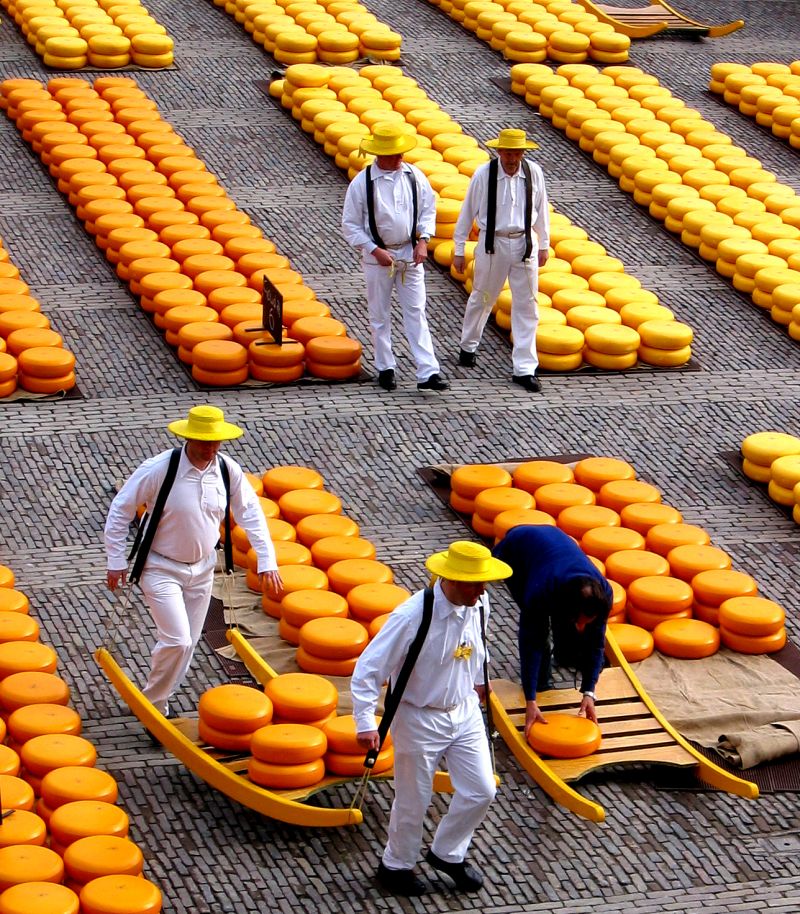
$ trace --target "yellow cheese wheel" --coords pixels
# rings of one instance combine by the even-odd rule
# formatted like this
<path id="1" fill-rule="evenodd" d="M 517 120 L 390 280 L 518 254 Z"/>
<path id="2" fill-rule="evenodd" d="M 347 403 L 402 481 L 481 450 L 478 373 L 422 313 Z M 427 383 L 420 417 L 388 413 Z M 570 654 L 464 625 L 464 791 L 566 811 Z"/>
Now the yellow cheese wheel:
<path id="1" fill-rule="evenodd" d="M 661 494 L 656 487 L 640 480 L 623 479 L 610 481 L 602 485 L 597 496 L 597 503 L 604 506 L 620 512 L 628 504 L 647 502 L 661 502 Z"/>
<path id="2" fill-rule="evenodd" d="M 45 378 L 41 378 L 20 373 L 18 377 L 19 386 L 32 393 L 47 394 L 55 393 L 72 389 L 75 386 L 76 380 L 74 372 L 70 372 L 63 376 Z"/>
<path id="3" fill-rule="evenodd" d="M 500 487 L 510 487 L 512 483 L 511 473 L 496 465 L 489 465 L 474 464 L 460 466 L 453 471 L 450 478 L 451 490 L 466 499 L 474 499 L 484 489 Z"/>
<path id="4" fill-rule="evenodd" d="M 310 550 L 301 544 L 294 542 L 279 541 L 273 544 L 275 549 L 276 561 L 279 567 L 285 565 L 312 565 L 312 558 Z M 256 571 L 258 558 L 254 549 L 251 554 L 248 550 L 248 559 L 250 570 Z"/>
<path id="5" fill-rule="evenodd" d="M 800 481 L 800 455 L 787 455 L 776 459 L 771 465 L 770 469 L 771 475 L 771 481 L 786 489 L 794 489 L 795 485 Z"/>
<path id="6" fill-rule="evenodd" d="M 571 483 L 575 480 L 573 470 L 566 464 L 554 461 L 538 460 L 521 463 L 513 471 L 513 485 L 535 495 L 536 490 L 543 485 L 557 483 Z"/>
<path id="7" fill-rule="evenodd" d="M 278 624 L 278 634 L 283 640 L 294 646 L 299 646 L 300 640 L 300 628 L 289 624 L 285 619 L 281 617 Z"/>
<path id="8" fill-rule="evenodd" d="M 561 511 L 568 507 L 576 505 L 594 505 L 596 500 L 594 494 L 589 488 L 573 483 L 548 483 L 537 488 L 535 495 L 537 509 L 541 510 L 555 517 L 559 515 Z"/>
<path id="9" fill-rule="evenodd" d="M 235 684 L 225 684 L 208 690 L 201 696 L 198 707 L 200 719 L 213 728 L 230 733 L 250 733 L 270 722 L 273 710 L 271 701 L 260 689 Z"/>
<path id="10" fill-rule="evenodd" d="M 200 718 L 198 722 L 198 734 L 201 741 L 217 748 L 233 752 L 244 753 L 248 751 L 253 730 L 244 733 L 228 731 L 213 727 Z"/>
<path id="11" fill-rule="evenodd" d="M 324 479 L 316 470 L 302 466 L 288 465 L 270 468 L 263 476 L 263 481 L 265 489 L 270 498 L 277 500 L 283 495 L 291 491 L 301 489 L 308 489 L 321 490 L 324 486 Z"/>
<path id="12" fill-rule="evenodd" d="M 637 330 L 644 345 L 650 347 L 661 350 L 678 350 L 689 346 L 693 339 L 692 329 L 687 325 L 675 320 L 668 321 L 650 320 L 638 325 Z"/>
<path id="13" fill-rule="evenodd" d="M 31 616 L 18 612 L 5 612 L 0 612 L 0 643 L 16 641 L 38 641 L 39 635 L 39 625 Z"/>
<path id="14" fill-rule="evenodd" d="M 624 550 L 644 550 L 645 540 L 642 535 L 633 530 L 617 526 L 599 526 L 587 531 L 580 540 L 580 546 L 587 555 L 603 561 L 611 554 Z"/>
<path id="15" fill-rule="evenodd" d="M 57 666 L 57 655 L 53 648 L 38 642 L 26 641 L 11 641 L 0 644 L 0 679 L 12 674 L 27 671 L 35 671 L 49 673 L 54 673 Z"/>
<path id="16" fill-rule="evenodd" d="M 748 436 L 742 441 L 741 450 L 744 457 L 752 463 L 767 467 L 780 457 L 788 455 L 800 455 L 800 437 L 780 432 L 760 432 Z"/>
<path id="17" fill-rule="evenodd" d="M 362 352 L 361 343 L 354 339 L 346 336 L 317 336 L 309 339 L 306 348 L 307 358 L 320 365 L 331 366 L 351 366 L 360 359 Z"/>
<path id="18" fill-rule="evenodd" d="M 301 543 L 310 548 L 319 539 L 331 536 L 359 536 L 359 527 L 353 520 L 338 514 L 315 514 L 306 516 L 297 522 L 296 529 L 297 536 Z"/>
<path id="19" fill-rule="evenodd" d="M 639 346 L 638 352 L 639 360 L 645 363 L 659 367 L 677 367 L 686 363 L 691 357 L 691 347 L 687 346 L 680 349 L 670 350 L 658 349 L 644 345 Z"/>
<path id="20" fill-rule="evenodd" d="M 366 628 L 356 620 L 338 617 L 325 617 L 310 620 L 300 628 L 300 645 L 307 653 L 319 658 L 335 660 L 347 660 L 358 656 L 365 648 L 369 640 Z"/>
<path id="21" fill-rule="evenodd" d="M 25 810 L 15 810 L 13 815 L 6 817 L 3 822 L 4 827 L 0 832 L 0 847 L 5 847 L 21 845 L 27 845 L 44 846 L 47 839 L 47 829 L 45 821 L 39 816 L 33 812 Z M 25 913 L 29 914 L 32 908 L 26 908 Z"/>
<path id="22" fill-rule="evenodd" d="M 483 519 L 491 524 L 495 517 L 504 511 L 514 509 L 519 510 L 532 509 L 536 507 L 533 496 L 521 489 L 510 486 L 501 486 L 485 489 L 478 493 L 474 499 L 474 510 Z"/>
<path id="23" fill-rule="evenodd" d="M 564 355 L 556 355 L 539 351 L 539 368 L 546 371 L 559 372 L 573 371 L 579 368 L 583 362 L 582 349 L 581 351 Z"/>
<path id="24" fill-rule="evenodd" d="M 390 583 L 365 583 L 352 588 L 348 591 L 346 601 L 352 616 L 361 622 L 368 623 L 378 617 L 388 614 L 411 596 L 410 592 L 403 588 Z"/>
<path id="25" fill-rule="evenodd" d="M 78 800 L 94 800 L 99 802 L 116 803 L 118 796 L 117 782 L 109 773 L 94 767 L 76 766 L 63 766 L 50 771 L 42 778 L 41 791 L 42 799 L 51 811 L 66 803 Z"/>
<path id="26" fill-rule="evenodd" d="M 0 383 L 6 384 L 14 381 L 18 372 L 18 366 L 17 359 L 5 351 L 6 346 L 5 341 L 0 336 L 0 345 L 3 347 L 0 351 Z"/>
<path id="27" fill-rule="evenodd" d="M 94 767 L 98 755 L 92 743 L 80 736 L 67 733 L 47 733 L 33 737 L 25 742 L 19 751 L 25 770 L 41 778 L 55 768 L 66 766 Z"/>
<path id="28" fill-rule="evenodd" d="M 731 633 L 751 637 L 767 637 L 777 634 L 785 624 L 785 612 L 780 605 L 768 599 L 752 596 L 740 596 L 727 599 L 719 606 L 719 624 Z"/>
<path id="29" fill-rule="evenodd" d="M 304 724 L 280 724 L 260 728 L 252 735 L 251 750 L 254 758 L 264 762 L 283 765 L 295 765 L 306 764 L 322 757 L 327 749 L 327 739 L 324 730 Z"/>
<path id="30" fill-rule="evenodd" d="M 360 537 L 350 536 L 332 536 L 319 539 L 311 547 L 311 553 L 315 565 L 324 570 L 336 562 L 346 559 L 374 559 L 376 552 L 374 545 L 369 541 Z"/>
<path id="31" fill-rule="evenodd" d="M 0 682 L 0 704 L 6 712 L 10 713 L 20 707 L 31 704 L 50 703 L 67 705 L 69 698 L 69 688 L 66 682 L 54 674 L 35 672 L 23 672 L 10 675 Z"/>
<path id="32" fill-rule="evenodd" d="M 290 673 L 277 676 L 265 685 L 265 692 L 273 703 L 276 715 L 286 721 L 306 722 L 318 720 L 335 711 L 338 698 L 337 690 L 329 681 L 318 675 L 303 673 Z"/>
<path id="33" fill-rule="evenodd" d="M 13 570 L 7 566 L 0 564 L 0 588 L 14 588 L 15 576 Z"/>
<path id="34" fill-rule="evenodd" d="M 347 559 L 335 563 L 328 568 L 327 573 L 331 589 L 345 597 L 352 588 L 360 584 L 369 583 L 393 583 L 393 574 L 390 567 L 382 563 L 374 560 L 362 559 Z"/>
<path id="35" fill-rule="evenodd" d="M 629 504 L 624 507 L 620 514 L 620 519 L 623 526 L 633 529 L 646 536 L 652 527 L 662 524 L 674 524 L 682 522 L 682 516 L 678 510 L 670 506 L 661 503 L 645 502 Z"/>
<path id="36" fill-rule="evenodd" d="M 665 556 L 674 548 L 681 545 L 709 545 L 711 536 L 702 528 L 695 525 L 668 522 L 651 526 L 646 535 L 646 545 L 649 550 Z"/>
<path id="37" fill-rule="evenodd" d="M 306 516 L 317 514 L 341 514 L 342 507 L 341 502 L 337 496 L 329 492 L 317 489 L 296 489 L 279 496 L 278 501 L 282 516 L 290 523 L 297 524 Z"/>
<path id="38" fill-rule="evenodd" d="M 612 590 L 612 600 L 611 615 L 624 615 L 627 601 L 627 596 L 625 588 L 616 581 L 610 580 L 608 582 Z"/>
<path id="39" fill-rule="evenodd" d="M 777 652 L 785 646 L 787 638 L 785 627 L 774 634 L 760 637 L 747 636 L 735 633 L 721 626 L 720 635 L 722 643 L 728 648 L 734 651 L 747 654 L 760 654 Z"/>
<path id="40" fill-rule="evenodd" d="M 566 326 L 546 323 L 539 326 L 536 333 L 536 347 L 538 352 L 554 355 L 572 355 L 581 352 L 584 346 L 584 336 L 581 330 L 573 326 Z"/>
<path id="41" fill-rule="evenodd" d="M 285 340 L 279 345 L 272 343 L 263 344 L 262 340 L 253 340 L 248 347 L 249 358 L 252 364 L 267 368 L 295 368 L 302 365 L 305 354 L 305 348 L 298 342 Z M 226 312 L 232 310 L 227 307 Z"/>
<path id="42" fill-rule="evenodd" d="M 300 564 L 298 565 L 284 565 L 280 568 L 284 595 L 295 591 L 316 589 L 328 590 L 328 579 L 326 574 L 323 570 L 309 565 Z"/>
<path id="43" fill-rule="evenodd" d="M 113 835 L 91 835 L 72 842 L 66 849 L 63 857 L 67 877 L 77 883 L 84 884 L 102 876 L 123 874 L 133 876 L 140 876 L 143 870 L 144 860 L 142 852 L 136 844 L 127 838 Z"/>
<path id="44" fill-rule="evenodd" d="M 348 610 L 347 601 L 341 596 L 330 591 L 317 589 L 304 589 L 285 594 L 281 602 L 282 621 L 298 629 L 312 619 L 327 617 L 333 617 L 346 618 Z"/>
<path id="45" fill-rule="evenodd" d="M 692 609 L 687 609 L 679 612 L 671 613 L 654 613 L 640 609 L 629 600 L 626 610 L 626 614 L 628 622 L 649 631 L 653 631 L 658 625 L 665 621 L 687 619 L 691 618 L 692 614 Z"/>
<path id="46" fill-rule="evenodd" d="M 654 639 L 650 632 L 638 626 L 624 623 L 610 623 L 608 629 L 614 637 L 624 657 L 630 662 L 640 661 L 651 655 L 654 649 Z"/>
<path id="47" fill-rule="evenodd" d="M 129 828 L 129 818 L 126 812 L 116 805 L 92 800 L 79 800 L 62 805 L 52 812 L 48 825 L 51 838 L 64 847 L 81 838 L 93 835 L 111 835 L 123 838 L 127 836 Z"/>
<path id="48" fill-rule="evenodd" d="M 119 874 L 98 877 L 84 886 L 80 893 L 81 914 L 117 914 L 130 911 L 136 914 L 159 914 L 162 908 L 162 896 L 158 887 L 144 877 Z"/>
<path id="49" fill-rule="evenodd" d="M 321 757 L 305 763 L 291 764 L 281 764 L 262 761 L 254 757 L 248 761 L 248 777 L 255 783 L 268 788 L 279 789 L 297 789 L 311 786 L 322 780 L 325 774 L 325 766 Z"/>
<path id="50" fill-rule="evenodd" d="M 740 597 L 755 597 L 757 593 L 757 583 L 753 577 L 744 573 L 727 569 L 702 571 L 691 579 L 691 585 L 696 600 L 713 607 L 718 607 L 729 598 Z"/>
<path id="51" fill-rule="evenodd" d="M 26 327 L 10 332 L 5 339 L 8 353 L 17 358 L 27 349 L 53 347 L 62 348 L 63 340 L 60 334 L 50 329 L 43 327 Z M 26 315 L 26 319 L 40 317 L 36 312 L 21 312 Z M 7 318 L 15 312 L 7 312 L 5 316 Z"/>
<path id="52" fill-rule="evenodd" d="M 326 770 L 332 774 L 347 777 L 354 777 L 362 775 L 364 771 L 364 760 L 366 753 L 364 749 L 355 754 L 328 752 L 324 758 Z M 372 770 L 372 774 L 381 774 L 391 769 L 394 757 L 393 748 L 384 746 L 378 755 Z"/>
<path id="53" fill-rule="evenodd" d="M 528 741 L 532 748 L 539 754 L 556 758 L 579 758 L 587 756 L 597 751 L 601 743 L 601 731 L 597 724 L 577 715 L 551 712 L 544 714 L 547 724 L 535 723 L 529 730 Z"/>
<path id="54" fill-rule="evenodd" d="M 356 665 L 357 657 L 342 659 L 323 658 L 308 652 L 300 645 L 296 653 L 296 661 L 299 668 L 308 674 L 316 674 L 328 677 L 334 677 L 338 676 L 345 677 L 351 676 Z"/>
<path id="55" fill-rule="evenodd" d="M 64 866 L 58 854 L 48 848 L 30 845 L 20 845 L 0 848 L 0 891 L 4 891 L 17 884 L 35 882 L 59 883 L 63 880 Z M 4 799 L 3 806 L 7 805 Z"/>
<path id="56" fill-rule="evenodd" d="M 670 565 L 666 559 L 648 550 L 622 550 L 608 556 L 605 560 L 606 576 L 627 588 L 632 581 L 642 577 L 656 575 L 670 575 Z"/>
<path id="57" fill-rule="evenodd" d="M 346 337 L 346 327 L 342 322 L 330 317 L 305 317 L 294 321 L 291 326 L 292 336 L 300 342 L 307 346 L 312 339 L 320 337 Z"/>
<path id="58" fill-rule="evenodd" d="M 671 570 L 671 574 L 686 581 L 691 581 L 693 577 L 703 571 L 727 569 L 731 568 L 731 560 L 729 555 L 719 548 L 708 545 L 682 545 L 674 548 L 667 553 L 667 557 Z"/>
<path id="59" fill-rule="evenodd" d="M 20 371 L 30 377 L 45 378 L 63 377 L 73 371 L 75 364 L 75 358 L 74 354 L 60 347 L 46 346 L 30 347 L 19 352 L 18 361 Z"/>
<path id="60" fill-rule="evenodd" d="M 720 647 L 720 632 L 713 625 L 694 619 L 673 619 L 659 623 L 653 631 L 653 636 L 657 650 L 668 656 L 685 659 L 699 659 L 713 655 Z"/>
<path id="61" fill-rule="evenodd" d="M 247 348 L 231 340 L 207 340 L 197 344 L 192 350 L 193 366 L 211 372 L 232 372 L 247 366 L 248 356 Z"/>
<path id="62" fill-rule="evenodd" d="M 34 808 L 35 797 L 33 787 L 21 777 L 2 774 L 0 778 L 0 792 L 3 807 L 7 809 L 19 809 L 30 811 Z"/>
<path id="63" fill-rule="evenodd" d="M 18 708 L 8 718 L 8 733 L 15 743 L 22 745 L 34 737 L 46 734 L 60 734 L 79 735 L 82 727 L 80 715 L 73 709 L 63 705 L 53 704 L 37 704 Z"/>
<path id="64" fill-rule="evenodd" d="M 556 526 L 556 520 L 551 515 L 541 511 L 527 509 L 529 510 L 511 510 L 502 512 L 495 517 L 493 523 L 493 536 L 499 542 L 513 527 L 524 525 L 535 525 Z"/>
<path id="65" fill-rule="evenodd" d="M 574 469 L 575 482 L 591 489 L 597 493 L 605 483 L 615 480 L 635 479 L 636 475 L 634 468 L 627 462 L 616 458 L 602 457 L 589 457 L 576 462 Z"/>
<path id="66" fill-rule="evenodd" d="M 630 582 L 627 591 L 628 598 L 640 609 L 654 613 L 676 613 L 691 608 L 693 600 L 693 594 L 692 587 L 686 582 L 677 578 L 666 575 L 651 575 L 638 578 Z"/>

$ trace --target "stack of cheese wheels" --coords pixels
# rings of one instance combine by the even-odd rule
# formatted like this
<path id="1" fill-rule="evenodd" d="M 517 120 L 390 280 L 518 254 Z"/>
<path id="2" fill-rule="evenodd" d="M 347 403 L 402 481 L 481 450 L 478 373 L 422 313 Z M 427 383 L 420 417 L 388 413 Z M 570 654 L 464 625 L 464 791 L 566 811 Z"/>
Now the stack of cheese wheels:
<path id="1" fill-rule="evenodd" d="M 456 511 L 472 515 L 475 511 L 475 497 L 485 489 L 512 486 L 512 475 L 506 470 L 496 465 L 488 464 L 473 464 L 460 466 L 453 471 L 450 478 L 450 504 Z"/>
<path id="2" fill-rule="evenodd" d="M 283 723 L 262 727 L 253 734 L 251 745 L 252 757 L 248 763 L 248 775 L 251 780 L 264 787 L 280 789 L 309 787 L 317 783 L 325 776 L 325 765 L 322 759 L 327 749 L 327 739 L 324 732 L 318 727 L 297 723 Z"/>
<path id="3" fill-rule="evenodd" d="M 732 563 L 729 555 L 719 548 L 709 545 L 680 545 L 670 550 L 667 557 L 672 575 L 688 582 L 702 571 L 730 569 Z"/>
<path id="4" fill-rule="evenodd" d="M 105 835 L 126 838 L 129 830 L 129 818 L 125 811 L 116 805 L 100 801 L 88 800 L 78 800 L 64 804 L 53 811 L 48 822 L 50 837 L 50 847 L 60 853 L 62 857 L 66 848 L 79 839 L 94 835 Z"/>
<path id="5" fill-rule="evenodd" d="M 338 699 L 337 689 L 329 680 L 320 675 L 304 673 L 289 673 L 276 676 L 265 685 L 265 692 L 272 702 L 275 712 L 273 723 L 302 723 L 319 727 L 335 716 Z"/>
<path id="6" fill-rule="evenodd" d="M 385 61 L 394 61 L 399 60 L 401 51 L 402 37 L 399 33 L 395 32 L 383 23 L 376 22 L 375 27 L 362 31 L 359 36 L 359 50 L 362 56 L 379 59 Z"/>
<path id="7" fill-rule="evenodd" d="M 687 324 L 674 320 L 646 320 L 639 324 L 636 331 L 641 339 L 641 344 L 638 351 L 639 360 L 648 364 L 660 367 L 676 367 L 686 364 L 691 357 L 691 343 L 693 339 L 693 330 Z"/>
<path id="8" fill-rule="evenodd" d="M 800 482 L 800 455 L 787 455 L 776 459 L 770 466 L 771 478 L 768 485 L 768 494 L 771 499 L 782 506 L 794 508 L 796 503 L 795 490 Z"/>
<path id="9" fill-rule="evenodd" d="M 366 753 L 357 740 L 355 720 L 352 715 L 343 715 L 328 723 L 323 727 L 328 743 L 328 749 L 324 758 L 325 766 L 330 774 L 349 777 L 362 774 L 364 770 L 364 760 Z M 386 739 L 371 772 L 378 774 L 390 770 L 393 764 L 393 750 L 391 737 L 388 733 Z"/>
<path id="10" fill-rule="evenodd" d="M 524 490 L 509 486 L 504 485 L 481 490 L 475 497 L 474 502 L 475 509 L 472 517 L 472 527 L 481 536 L 494 539 L 495 535 L 494 521 L 499 514 L 507 511 L 532 510 L 536 508 L 536 504 L 534 496 Z"/>
<path id="11" fill-rule="evenodd" d="M 290 338 L 284 338 L 280 345 L 263 339 L 258 339 L 258 334 L 251 334 L 254 338 L 248 345 L 250 375 L 257 380 L 276 383 L 286 383 L 297 380 L 302 377 L 305 369 L 304 361 L 306 352 L 303 344 Z"/>
<path id="12" fill-rule="evenodd" d="M 800 455 L 800 437 L 782 432 L 767 431 L 755 433 L 748 436 L 742 441 L 741 450 L 743 457 L 743 463 L 742 468 L 745 475 L 757 482 L 767 483 L 771 482 L 771 464 L 780 457 Z"/>
<path id="13" fill-rule="evenodd" d="M 238 386 L 248 379 L 248 348 L 234 340 L 217 339 L 202 341 L 192 348 L 192 376 L 199 384 L 217 387 Z"/>
<path id="14" fill-rule="evenodd" d="M 673 619 L 660 622 L 653 631 L 655 645 L 659 652 L 668 656 L 684 659 L 699 659 L 713 655 L 720 647 L 720 631 L 709 623 L 696 619 Z"/>
<path id="15" fill-rule="evenodd" d="M 141 877 L 143 872 L 144 858 L 141 849 L 129 838 L 112 835 L 92 835 L 77 839 L 66 848 L 63 856 L 67 880 L 74 891 L 80 892 L 91 881 L 100 877 L 123 875 Z"/>
<path id="16" fill-rule="evenodd" d="M 596 723 L 578 715 L 549 712 L 544 714 L 547 724 L 535 723 L 530 729 L 528 735 L 529 745 L 539 754 L 555 758 L 580 758 L 590 755 L 599 749 L 602 738 L 600 729 Z"/>
<path id="17" fill-rule="evenodd" d="M 608 630 L 614 637 L 625 659 L 632 663 L 645 659 L 652 654 L 654 647 L 654 639 L 652 634 L 646 629 L 636 625 L 611 622 L 608 626 Z"/>
<path id="18" fill-rule="evenodd" d="M 301 564 L 281 565 L 280 570 L 284 596 L 296 591 L 311 590 L 327 590 L 329 586 L 328 578 L 325 572 L 311 565 Z M 263 611 L 270 616 L 279 620 L 282 616 L 282 601 L 273 599 L 269 592 L 263 592 L 261 602 Z"/>
<path id="19" fill-rule="evenodd" d="M 642 342 L 640 332 L 629 326 L 604 322 L 590 325 L 584 331 L 585 346 L 582 354 L 583 358 L 588 364 L 601 369 L 621 371 L 629 369 L 635 366 L 639 358 L 646 361 L 640 354 Z"/>
<path id="20" fill-rule="evenodd" d="M 337 618 L 346 619 L 348 614 L 348 604 L 345 598 L 331 591 L 319 589 L 306 589 L 286 593 L 281 602 L 281 616 L 279 624 L 279 635 L 286 641 L 295 646 L 300 645 L 300 630 L 309 621 L 322 618 Z"/>
<path id="21" fill-rule="evenodd" d="M 75 386 L 75 355 L 62 347 L 46 346 L 36 346 L 21 351 L 18 356 L 19 384 L 23 389 L 36 393 L 51 393 L 70 390 Z"/>
<path id="22" fill-rule="evenodd" d="M 693 596 L 692 588 L 687 582 L 665 575 L 649 575 L 634 579 L 627 586 L 627 604 L 626 611 L 628 622 L 652 632 L 658 624 L 664 621 L 691 617 Z"/>
<path id="23" fill-rule="evenodd" d="M 585 343 L 584 333 L 578 328 L 546 322 L 541 322 L 538 327 L 536 333 L 536 345 L 540 368 L 547 371 L 572 371 L 582 366 Z"/>
<path id="24" fill-rule="evenodd" d="M 20 747 L 20 757 L 23 767 L 22 775 L 33 788 L 36 795 L 41 796 L 41 782 L 43 777 L 52 770 L 65 766 L 94 767 L 97 759 L 97 753 L 92 743 L 80 736 L 67 733 L 63 734 L 41 734 L 28 740 Z"/>
<path id="25" fill-rule="evenodd" d="M 36 811 L 45 821 L 49 821 L 50 816 L 54 810 L 65 804 L 79 800 L 92 800 L 97 802 L 116 803 L 118 798 L 118 788 L 115 779 L 108 773 L 95 767 L 75 766 L 63 766 L 50 771 L 41 780 L 41 796 L 36 806 Z"/>
<path id="26" fill-rule="evenodd" d="M 79 897 L 81 914 L 113 914 L 120 911 L 131 912 L 131 914 L 158 914 L 162 909 L 162 893 L 155 884 L 141 876 L 120 874 L 103 876 L 92 880 L 82 889 Z"/>
<path id="27" fill-rule="evenodd" d="M 308 340 L 305 349 L 307 370 L 311 375 L 328 380 L 340 380 L 355 377 L 360 373 L 362 349 L 361 342 L 346 336 L 315 336 Z"/>
<path id="28" fill-rule="evenodd" d="M 738 652 L 752 654 L 773 653 L 783 648 L 786 643 L 785 611 L 779 604 L 764 598 L 753 596 L 732 597 L 722 603 L 719 609 L 720 636 L 724 645 L 730 649 Z"/>
<path id="29" fill-rule="evenodd" d="M 323 617 L 308 621 L 299 629 L 299 645 L 296 657 L 297 665 L 305 672 L 333 676 L 350 676 L 360 655 L 369 641 L 369 635 L 364 625 L 353 619 L 337 617 Z"/>
<path id="30" fill-rule="evenodd" d="M 352 617 L 367 626 L 369 636 L 373 637 L 384 623 L 393 610 L 412 595 L 407 590 L 394 584 L 386 583 L 367 583 L 358 585 L 348 591 L 346 600 Z"/>
<path id="31" fill-rule="evenodd" d="M 709 570 L 700 572 L 691 579 L 691 586 L 694 594 L 693 609 L 693 617 L 713 625 L 719 625 L 719 607 L 727 600 L 736 597 L 753 597 L 757 595 L 757 582 L 750 575 L 729 569 L 723 570 Z"/>
<path id="32" fill-rule="evenodd" d="M 198 708 L 199 714 L 198 733 L 201 740 L 220 749 L 248 753 L 253 732 L 270 723 L 273 715 L 273 705 L 269 697 L 258 689 L 235 684 L 226 684 L 209 689 L 201 696 Z"/>

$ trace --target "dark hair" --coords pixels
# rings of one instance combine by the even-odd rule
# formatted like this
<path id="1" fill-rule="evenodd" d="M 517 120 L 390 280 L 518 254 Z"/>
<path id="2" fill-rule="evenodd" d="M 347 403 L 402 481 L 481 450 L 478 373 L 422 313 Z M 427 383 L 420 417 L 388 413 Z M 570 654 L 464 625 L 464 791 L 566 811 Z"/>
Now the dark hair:
<path id="1" fill-rule="evenodd" d="M 575 622 L 581 615 L 591 620 L 604 621 L 608 618 L 611 608 L 611 602 L 602 581 L 594 577 L 582 576 L 573 578 L 564 583 L 560 589 L 560 598 L 564 607 L 564 614 L 569 620 Z"/>

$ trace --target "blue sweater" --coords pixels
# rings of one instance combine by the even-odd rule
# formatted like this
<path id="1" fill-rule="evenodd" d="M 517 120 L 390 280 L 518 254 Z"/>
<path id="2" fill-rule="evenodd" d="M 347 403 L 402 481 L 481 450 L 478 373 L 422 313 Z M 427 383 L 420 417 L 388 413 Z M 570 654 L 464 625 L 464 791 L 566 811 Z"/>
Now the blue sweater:
<path id="1" fill-rule="evenodd" d="M 547 526 L 520 526 L 512 529 L 494 549 L 494 555 L 511 566 L 514 574 L 506 581 L 510 591 L 520 610 L 518 634 L 521 680 L 527 701 L 535 700 L 540 667 L 548 646 L 548 635 L 552 632 L 556 657 L 567 653 L 573 656 L 582 676 L 581 691 L 593 690 L 603 665 L 605 632 L 605 620 L 587 625 L 582 635 L 575 629 L 559 600 L 560 587 L 571 579 L 586 577 L 600 580 L 604 585 L 610 605 L 613 595 L 610 585 L 573 540 L 558 528 Z"/>

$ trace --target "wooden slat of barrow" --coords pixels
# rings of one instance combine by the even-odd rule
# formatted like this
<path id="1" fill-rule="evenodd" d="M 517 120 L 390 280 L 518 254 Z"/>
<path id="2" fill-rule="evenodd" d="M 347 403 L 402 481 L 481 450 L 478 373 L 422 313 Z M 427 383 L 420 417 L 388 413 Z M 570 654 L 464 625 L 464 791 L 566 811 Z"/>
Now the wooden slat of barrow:
<path id="1" fill-rule="evenodd" d="M 609 736 L 603 735 L 602 744 L 597 754 L 624 752 L 631 748 L 643 748 L 656 745 L 660 746 L 674 744 L 675 740 L 665 731 L 661 730 L 660 732 L 643 734 L 639 732 Z"/>
<path id="2" fill-rule="evenodd" d="M 591 771 L 610 765 L 641 763 L 653 763 L 668 764 L 683 767 L 695 767 L 698 763 L 688 752 L 678 745 L 674 743 L 667 746 L 646 748 L 639 750 L 632 749 L 622 753 L 616 753 L 606 756 L 601 752 L 579 759 L 546 759 L 547 764 L 557 776 L 566 782 L 578 780 Z"/>

